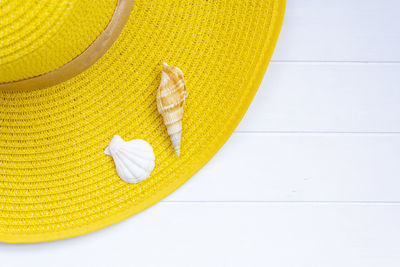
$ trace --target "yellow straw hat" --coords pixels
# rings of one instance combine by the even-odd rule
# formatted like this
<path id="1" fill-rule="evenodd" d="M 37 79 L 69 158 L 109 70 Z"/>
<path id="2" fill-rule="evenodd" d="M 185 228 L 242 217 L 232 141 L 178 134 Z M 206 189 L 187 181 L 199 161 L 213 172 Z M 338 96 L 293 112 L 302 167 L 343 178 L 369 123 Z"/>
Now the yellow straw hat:
<path id="1" fill-rule="evenodd" d="M 185 182 L 211 158 L 230 136 L 244 114 L 261 81 L 276 43 L 283 19 L 285 0 L 221 0 L 209 1 L 187 0 L 44 0 L 40 1 L 4 0 L 0 5 L 0 242 L 41 242 L 71 237 L 88 233 L 118 222 L 141 211 L 165 197 Z M 157 110 L 156 96 L 163 62 L 179 67 L 184 73 L 188 94 L 184 108 L 181 152 L 179 158 L 175 153 L 161 116 Z M 152 146 L 155 156 L 155 168 L 149 177 L 140 183 L 128 184 L 119 178 L 113 159 L 103 153 L 114 135 L 120 135 L 124 140 L 143 139 Z"/>

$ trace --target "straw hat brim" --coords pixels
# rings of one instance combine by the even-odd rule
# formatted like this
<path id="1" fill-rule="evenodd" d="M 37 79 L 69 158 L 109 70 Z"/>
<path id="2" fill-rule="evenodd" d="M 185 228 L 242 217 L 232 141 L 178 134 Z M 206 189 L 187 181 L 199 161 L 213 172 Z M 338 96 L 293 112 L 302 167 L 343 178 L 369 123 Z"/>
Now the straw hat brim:
<path id="1" fill-rule="evenodd" d="M 136 0 L 129 19 L 115 43 L 94 65 L 84 72 L 65 82 L 41 90 L 15 92 L 1 91 L 0 115 L 0 242 L 40 242 L 72 237 L 92 232 L 123 220 L 147 208 L 174 191 L 198 171 L 223 145 L 239 123 L 255 94 L 263 77 L 277 40 L 282 23 L 285 5 L 285 0 L 235 1 L 156 1 Z M 189 94 L 184 111 L 181 157 L 176 156 L 156 106 L 156 93 L 163 61 L 183 69 Z M 127 140 L 139 138 L 151 143 L 156 156 L 156 166 L 150 177 L 142 182 L 134 185 L 123 182 L 117 175 L 112 158 L 102 153 L 115 133 Z"/>

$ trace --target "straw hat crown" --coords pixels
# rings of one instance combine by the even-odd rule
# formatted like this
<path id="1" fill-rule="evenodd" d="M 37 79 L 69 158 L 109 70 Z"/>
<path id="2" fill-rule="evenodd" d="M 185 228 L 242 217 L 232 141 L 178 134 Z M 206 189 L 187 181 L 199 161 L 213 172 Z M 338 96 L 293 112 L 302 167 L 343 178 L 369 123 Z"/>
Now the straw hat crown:
<path id="1" fill-rule="evenodd" d="M 75 58 L 88 48 L 106 27 L 110 21 L 117 5 L 117 0 L 61 0 L 55 1 L 51 0 L 31 1 L 6 1 L 1 3 L 0 14 L 0 84 L 30 78 L 50 72 L 60 67 Z"/>

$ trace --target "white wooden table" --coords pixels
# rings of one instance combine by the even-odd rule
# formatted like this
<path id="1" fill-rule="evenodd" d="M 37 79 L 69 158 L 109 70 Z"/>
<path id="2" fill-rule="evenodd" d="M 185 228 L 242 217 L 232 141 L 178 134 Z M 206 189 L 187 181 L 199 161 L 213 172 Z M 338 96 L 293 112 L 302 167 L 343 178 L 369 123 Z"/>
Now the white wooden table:
<path id="1" fill-rule="evenodd" d="M 285 21 L 275 53 L 264 80 L 246 116 L 231 138 L 216 156 L 197 174 L 174 194 L 155 206 L 123 222 L 95 233 L 72 239 L 40 244 L 14 245 L 0 244 L 0 266 L 131 266 L 218 267 L 222 266 L 327 267 L 333 266 L 348 267 L 400 267 L 400 2 L 396 0 L 288 0 Z"/>

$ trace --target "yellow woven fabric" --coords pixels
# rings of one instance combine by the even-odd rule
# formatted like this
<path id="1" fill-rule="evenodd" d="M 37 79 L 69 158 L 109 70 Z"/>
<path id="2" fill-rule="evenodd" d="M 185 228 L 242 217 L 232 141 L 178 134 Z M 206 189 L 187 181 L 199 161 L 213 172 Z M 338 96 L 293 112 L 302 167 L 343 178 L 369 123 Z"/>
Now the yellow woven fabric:
<path id="1" fill-rule="evenodd" d="M 209 160 L 230 136 L 244 114 L 254 95 L 265 72 L 279 33 L 284 13 L 285 0 L 221 0 L 209 1 L 187 0 L 136 0 L 128 22 L 110 50 L 88 70 L 63 83 L 47 88 L 34 91 L 16 92 L 0 92 L 0 242 L 34 242 L 60 239 L 88 233 L 120 221 L 150 206 L 172 192 L 187 180 Z M 157 112 L 156 97 L 163 62 L 180 67 L 184 72 L 189 94 L 184 111 L 181 157 L 177 157 L 167 134 L 161 115 Z M 115 133 L 127 140 L 138 138 L 146 140 L 154 149 L 156 157 L 156 166 L 150 177 L 142 182 L 134 185 L 125 183 L 118 177 L 112 158 L 102 153 Z"/>
<path id="2" fill-rule="evenodd" d="M 22 80 L 52 71 L 65 64 L 83 52 L 107 26 L 116 8 L 117 0 L 45 0 L 37 1 L 15 0 L 0 1 L 0 55 L 0 83 Z"/>

